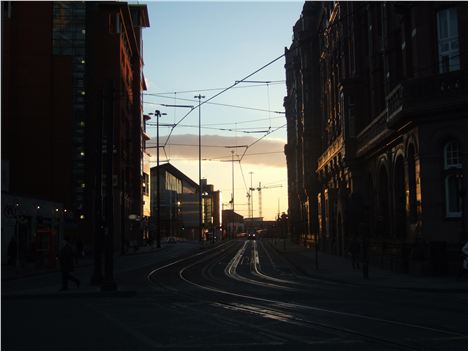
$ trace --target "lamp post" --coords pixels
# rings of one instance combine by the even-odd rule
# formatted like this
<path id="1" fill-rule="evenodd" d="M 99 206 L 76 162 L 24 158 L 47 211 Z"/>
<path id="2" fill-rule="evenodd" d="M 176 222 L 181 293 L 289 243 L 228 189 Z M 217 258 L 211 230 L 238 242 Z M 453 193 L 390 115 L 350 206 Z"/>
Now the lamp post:
<path id="1" fill-rule="evenodd" d="M 199 241 L 203 240 L 202 239 L 202 199 L 201 178 L 201 99 L 206 97 L 200 94 L 196 96 L 193 98 L 197 98 L 199 102 L 198 106 L 199 112 L 199 165 L 199 188 L 200 186 L 199 193 Z"/>
<path id="2" fill-rule="evenodd" d="M 231 162 L 232 166 L 232 199 L 232 211 L 234 212 L 235 209 L 234 204 L 234 150 L 231 150 L 231 154 L 232 158 Z"/>
<path id="3" fill-rule="evenodd" d="M 157 220 L 156 235 L 157 248 L 161 248 L 161 217 L 160 212 L 161 214 L 160 193 L 161 192 L 160 185 L 160 167 L 159 169 L 160 164 L 159 139 L 159 118 L 163 115 L 167 115 L 166 113 L 162 113 L 158 110 L 155 110 L 154 115 L 156 117 L 157 127 L 157 172 L 156 176 L 157 182 L 157 200 L 156 198 L 157 206 L 157 215 L 156 222 Z"/>

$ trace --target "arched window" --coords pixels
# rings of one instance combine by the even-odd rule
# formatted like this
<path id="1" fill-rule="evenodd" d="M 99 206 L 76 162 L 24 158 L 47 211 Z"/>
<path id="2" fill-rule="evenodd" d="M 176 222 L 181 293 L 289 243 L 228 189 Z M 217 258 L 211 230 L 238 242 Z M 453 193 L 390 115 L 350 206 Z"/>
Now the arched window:
<path id="1" fill-rule="evenodd" d="M 443 149 L 444 165 L 444 175 L 445 197 L 445 202 L 446 216 L 453 218 L 462 216 L 462 205 L 461 192 L 463 184 L 463 173 L 461 149 L 461 144 L 453 139 L 445 144 Z"/>

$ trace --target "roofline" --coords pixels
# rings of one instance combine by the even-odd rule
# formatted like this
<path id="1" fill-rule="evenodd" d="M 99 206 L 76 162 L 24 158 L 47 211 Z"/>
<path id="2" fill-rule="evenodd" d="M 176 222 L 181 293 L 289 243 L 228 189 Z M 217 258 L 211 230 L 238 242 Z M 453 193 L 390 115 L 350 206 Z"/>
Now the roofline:
<path id="1" fill-rule="evenodd" d="M 143 4 L 129 4 L 129 7 L 134 8 L 138 8 L 140 9 L 141 21 L 141 26 L 144 27 L 150 27 L 149 16 L 148 12 L 147 5 Z"/>
<path id="2" fill-rule="evenodd" d="M 169 173 L 171 173 L 180 179 L 184 180 L 190 184 L 198 189 L 199 189 L 199 185 L 186 175 L 170 163 L 166 163 L 164 164 L 160 164 L 159 167 L 162 170 L 166 169 Z M 158 167 L 159 166 L 153 166 L 155 167 L 151 167 L 151 171 L 153 170 L 157 171 Z"/>

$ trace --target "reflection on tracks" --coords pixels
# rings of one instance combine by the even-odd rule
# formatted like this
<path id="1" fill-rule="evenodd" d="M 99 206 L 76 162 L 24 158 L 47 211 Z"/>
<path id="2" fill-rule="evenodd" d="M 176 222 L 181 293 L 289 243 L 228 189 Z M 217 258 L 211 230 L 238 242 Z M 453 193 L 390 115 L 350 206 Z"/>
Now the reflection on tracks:
<path id="1" fill-rule="evenodd" d="M 355 313 L 346 312 L 308 305 L 255 296 L 250 293 L 237 292 L 222 286 L 212 285 L 220 282 L 215 280 L 199 281 L 189 277 L 188 271 L 198 265 L 204 264 L 203 271 L 210 271 L 224 258 L 231 258 L 224 269 L 224 279 L 232 280 L 268 289 L 278 289 L 292 292 L 301 290 L 306 284 L 295 281 L 278 278 L 266 274 L 261 270 L 260 258 L 256 241 L 242 243 L 234 253 L 232 251 L 239 242 L 228 242 L 206 251 L 173 262 L 152 271 L 148 276 L 148 280 L 152 282 L 156 274 L 165 269 L 173 269 L 176 265 L 179 279 L 191 286 L 206 291 L 232 297 L 237 301 L 249 301 L 247 302 L 223 302 L 222 300 L 213 302 L 213 298 L 199 297 L 198 300 L 206 302 L 211 306 L 235 312 L 248 313 L 261 317 L 306 328 L 311 328 L 334 333 L 339 336 L 346 335 L 360 338 L 369 342 L 381 343 L 399 349 L 417 350 L 422 349 L 416 345 L 397 342 L 387 338 L 373 335 L 353 329 L 320 321 L 318 316 L 329 315 L 346 319 L 366 321 L 375 326 L 377 324 L 382 326 L 389 325 L 406 329 L 411 329 L 438 335 L 434 337 L 467 339 L 468 336 L 458 332 L 435 328 L 428 326 L 381 318 Z M 239 273 L 239 266 L 251 247 L 250 256 L 250 278 Z M 310 313 L 319 315 L 311 318 Z M 271 256 L 267 255 L 268 259 L 273 263 Z M 176 291 L 180 294 L 185 294 L 180 290 Z M 205 274 L 201 274 L 203 278 L 207 278 Z M 264 252 L 268 250 L 263 247 Z M 174 290 L 167 286 L 166 288 Z"/>

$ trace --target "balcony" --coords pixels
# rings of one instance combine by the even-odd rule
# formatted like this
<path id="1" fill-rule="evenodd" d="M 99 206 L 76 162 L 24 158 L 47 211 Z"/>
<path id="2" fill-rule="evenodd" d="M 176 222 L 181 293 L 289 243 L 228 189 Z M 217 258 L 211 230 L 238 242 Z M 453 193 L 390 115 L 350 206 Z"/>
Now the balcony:
<path id="1" fill-rule="evenodd" d="M 317 171 L 321 171 L 334 157 L 341 153 L 343 157 L 345 152 L 344 147 L 344 140 L 342 135 L 340 134 L 332 143 L 322 154 L 319 158 L 318 161 Z"/>
<path id="2" fill-rule="evenodd" d="M 386 115 L 387 111 L 384 111 L 380 114 L 365 128 L 357 135 L 357 141 L 356 156 L 361 157 L 372 149 L 388 136 L 391 132 L 386 125 Z"/>
<path id="3" fill-rule="evenodd" d="M 442 113 L 447 114 L 453 111 L 466 109 L 468 106 L 468 88 L 467 84 L 468 76 L 467 71 L 457 71 L 444 74 L 407 80 L 402 82 L 391 91 L 386 98 L 387 111 L 386 118 L 387 128 L 396 129 L 400 127 L 410 120 L 414 120 Z"/>

